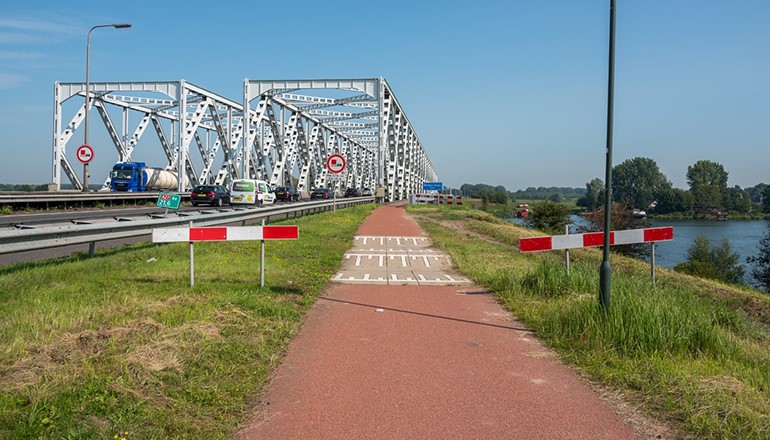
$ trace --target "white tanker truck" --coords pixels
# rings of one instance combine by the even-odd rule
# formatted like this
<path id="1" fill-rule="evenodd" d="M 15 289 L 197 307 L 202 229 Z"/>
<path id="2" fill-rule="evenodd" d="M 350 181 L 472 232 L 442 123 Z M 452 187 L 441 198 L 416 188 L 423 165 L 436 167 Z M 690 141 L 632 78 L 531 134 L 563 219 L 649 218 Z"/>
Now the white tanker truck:
<path id="1" fill-rule="evenodd" d="M 119 162 L 114 165 L 111 174 L 110 191 L 132 192 L 155 191 L 170 190 L 175 191 L 178 187 L 179 180 L 176 172 L 155 168 L 147 167 L 144 162 Z M 187 180 L 185 177 L 185 186 L 187 186 Z"/>

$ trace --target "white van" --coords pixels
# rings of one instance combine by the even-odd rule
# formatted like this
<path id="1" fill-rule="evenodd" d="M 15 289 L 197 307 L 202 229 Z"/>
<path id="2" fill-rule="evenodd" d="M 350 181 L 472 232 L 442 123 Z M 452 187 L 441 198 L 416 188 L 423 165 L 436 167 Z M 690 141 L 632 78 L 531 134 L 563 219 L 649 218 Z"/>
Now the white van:
<path id="1" fill-rule="evenodd" d="M 266 181 L 249 179 L 237 179 L 232 182 L 231 189 L 231 204 L 254 204 L 261 205 L 274 203 L 275 199 L 275 195 L 270 186 Z"/>

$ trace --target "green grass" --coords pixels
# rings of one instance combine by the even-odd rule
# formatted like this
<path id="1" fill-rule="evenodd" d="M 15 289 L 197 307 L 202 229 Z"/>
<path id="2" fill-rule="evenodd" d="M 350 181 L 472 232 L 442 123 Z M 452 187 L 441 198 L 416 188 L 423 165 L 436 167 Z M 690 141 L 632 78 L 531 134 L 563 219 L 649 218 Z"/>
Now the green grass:
<path id="1" fill-rule="evenodd" d="M 370 205 L 314 215 L 289 222 L 300 226 L 300 240 L 267 242 L 266 287 L 259 288 L 259 242 L 196 243 L 195 248 L 195 288 L 189 288 L 188 244 L 142 244 L 64 260 L 0 267 L 0 438 L 230 439 L 253 410 L 260 393 L 306 313 L 340 263 L 361 221 L 374 207 Z M 567 362 L 592 380 L 614 390 L 651 415 L 675 425 L 683 438 L 767 438 L 770 426 L 770 297 L 753 291 L 659 269 L 655 288 L 650 281 L 648 264 L 613 255 L 611 310 L 607 314 L 598 307 L 598 267 L 602 255 L 595 249 L 573 251 L 570 277 L 565 277 L 561 253 L 520 254 L 517 247 L 519 237 L 538 234 L 467 207 L 409 207 L 437 244 L 448 251 L 461 271 L 489 289 Z"/>
<path id="2" fill-rule="evenodd" d="M 570 277 L 565 276 L 562 252 L 520 254 L 517 248 L 518 239 L 533 232 L 473 211 L 427 208 L 411 209 L 437 244 L 449 252 L 462 272 L 493 291 L 502 303 L 516 314 L 567 362 L 592 379 L 623 394 L 634 404 L 641 404 L 648 414 L 672 424 L 684 435 L 700 438 L 768 438 L 770 431 L 770 297 L 755 291 L 703 280 L 659 268 L 656 287 L 652 286 L 648 264 L 613 254 L 611 309 L 605 313 L 598 304 L 598 269 L 602 256 L 596 249 L 572 250 Z M 446 221 L 461 222 L 467 232 L 463 234 L 447 226 Z"/>
<path id="3" fill-rule="evenodd" d="M 299 225 L 300 237 L 298 241 L 271 241 L 266 243 L 266 287 L 259 287 L 259 241 L 195 243 L 195 287 L 190 289 L 188 244 L 142 244 L 98 253 L 94 259 L 81 256 L 57 261 L 0 267 L 0 438 L 145 439 L 230 439 L 254 407 L 255 400 L 300 325 L 302 318 L 339 265 L 344 252 L 350 248 L 355 231 L 375 205 L 367 205 L 304 217 L 288 222 Z"/>

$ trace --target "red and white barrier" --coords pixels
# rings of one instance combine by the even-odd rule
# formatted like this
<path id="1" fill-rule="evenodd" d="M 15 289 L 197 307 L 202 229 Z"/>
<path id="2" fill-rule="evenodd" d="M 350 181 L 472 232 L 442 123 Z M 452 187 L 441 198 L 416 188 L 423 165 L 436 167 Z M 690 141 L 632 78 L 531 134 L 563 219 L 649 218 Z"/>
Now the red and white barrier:
<path id="1" fill-rule="evenodd" d="M 153 242 L 159 243 L 168 242 L 225 241 L 262 240 L 294 240 L 298 239 L 298 226 L 294 225 L 287 225 L 285 226 L 257 226 L 235 227 L 200 227 L 178 228 L 165 228 L 153 229 L 152 234 Z"/>
<path id="2" fill-rule="evenodd" d="M 604 244 L 604 232 L 591 233 L 523 238 L 519 240 L 520 252 L 528 252 L 554 250 L 601 246 Z M 654 228 L 614 231 L 610 231 L 610 245 L 618 245 L 665 241 L 673 240 L 673 227 L 660 227 Z"/>
<path id="3" fill-rule="evenodd" d="M 457 196 L 446 194 L 424 193 L 418 193 L 412 195 L 410 198 L 410 204 L 429 204 L 444 205 L 457 206 L 463 204 L 461 196 Z"/>

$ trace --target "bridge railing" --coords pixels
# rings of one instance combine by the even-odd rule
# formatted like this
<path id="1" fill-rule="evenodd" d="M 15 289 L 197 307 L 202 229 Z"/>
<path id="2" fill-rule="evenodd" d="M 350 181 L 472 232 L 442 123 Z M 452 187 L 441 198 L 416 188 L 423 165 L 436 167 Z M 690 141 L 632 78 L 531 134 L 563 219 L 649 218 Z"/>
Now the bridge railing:
<path id="1" fill-rule="evenodd" d="M 267 222 L 293 218 L 334 209 L 335 205 L 334 201 L 304 203 L 297 206 L 265 208 L 233 208 L 226 210 L 205 210 L 192 214 L 182 213 L 172 214 L 167 217 L 144 220 L 132 220 L 121 218 L 115 222 L 95 224 L 81 224 L 6 231 L 0 231 L 0 254 L 4 254 L 53 248 L 88 243 L 93 255 L 94 244 L 103 241 L 145 236 L 150 237 L 153 229 L 168 227 L 188 226 L 245 225 L 260 223 L 263 218 Z M 336 207 L 341 208 L 374 202 L 374 197 L 361 197 L 336 200 Z"/>

